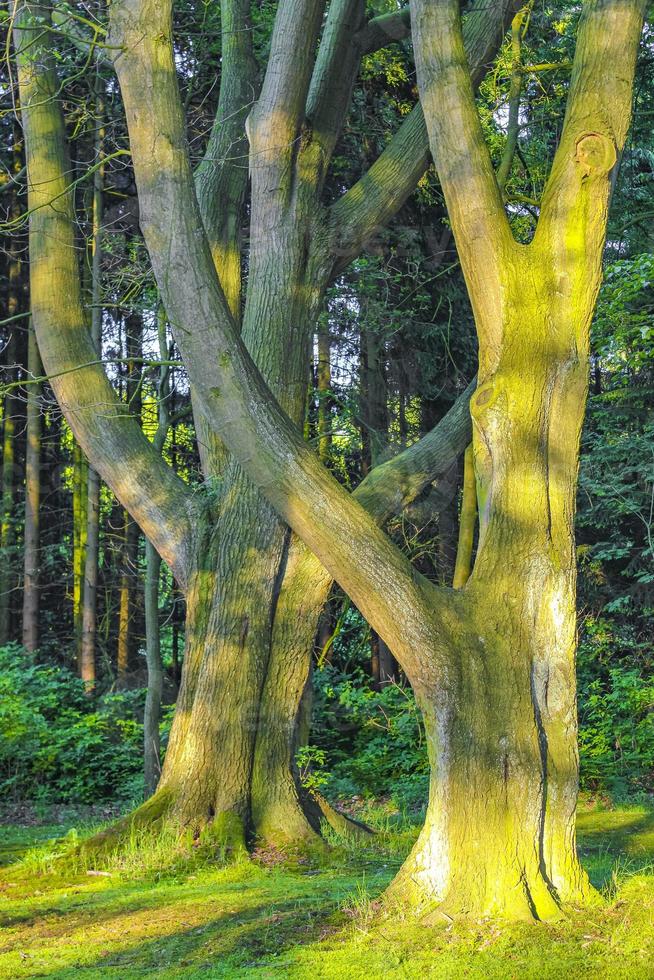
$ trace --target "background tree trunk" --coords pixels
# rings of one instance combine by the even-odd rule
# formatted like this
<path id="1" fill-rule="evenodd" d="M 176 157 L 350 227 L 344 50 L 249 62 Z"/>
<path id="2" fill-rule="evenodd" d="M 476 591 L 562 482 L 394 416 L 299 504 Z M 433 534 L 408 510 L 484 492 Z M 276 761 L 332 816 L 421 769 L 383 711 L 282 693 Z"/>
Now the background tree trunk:
<path id="1" fill-rule="evenodd" d="M 93 466 L 89 465 L 87 481 L 87 547 L 84 574 L 81 654 L 81 677 L 89 691 L 95 687 L 96 664 L 97 598 L 100 534 L 100 475 Z M 94 173 L 93 186 L 91 250 L 91 311 L 90 322 L 92 343 L 100 360 L 102 359 L 102 327 L 103 319 L 102 296 L 102 236 L 104 181 L 104 93 L 100 65 L 96 65 L 95 90 L 95 124 L 94 155 L 97 168 Z"/>
<path id="2" fill-rule="evenodd" d="M 0 547 L 5 557 L 0 566 L 0 645 L 6 644 L 11 636 L 10 614 L 12 593 L 15 577 L 12 549 L 15 541 L 14 512 L 16 416 L 19 404 L 16 385 L 19 379 L 19 355 L 18 332 L 13 325 L 6 351 L 8 388 L 3 404 L 2 483 L 0 503 Z M 17 236 L 14 237 L 9 250 L 7 268 L 7 317 L 17 316 L 21 309 L 21 263 Z M 18 198 L 15 190 L 12 194 L 11 218 L 16 219 L 20 213 Z M 20 168 L 19 144 L 15 144 L 15 168 Z"/>
<path id="3" fill-rule="evenodd" d="M 34 328 L 30 326 L 28 340 L 27 381 L 27 414 L 25 476 L 24 580 L 23 591 L 23 646 L 30 652 L 35 652 L 39 643 L 39 520 L 41 481 L 41 381 L 42 368 Z"/>
<path id="4" fill-rule="evenodd" d="M 155 793 L 161 771 L 161 750 L 159 729 L 164 678 L 161 651 L 159 615 L 159 596 L 161 557 L 146 538 L 145 547 L 146 568 L 144 605 L 145 609 L 146 655 L 148 680 L 144 713 L 144 782 L 146 799 Z M 161 453 L 165 443 L 170 422 L 169 402 L 169 365 L 161 363 L 157 388 L 157 407 L 158 423 L 153 442 L 156 450 Z M 160 303 L 157 314 L 159 354 L 162 362 L 170 360 L 167 338 L 167 323 L 164 310 Z"/>

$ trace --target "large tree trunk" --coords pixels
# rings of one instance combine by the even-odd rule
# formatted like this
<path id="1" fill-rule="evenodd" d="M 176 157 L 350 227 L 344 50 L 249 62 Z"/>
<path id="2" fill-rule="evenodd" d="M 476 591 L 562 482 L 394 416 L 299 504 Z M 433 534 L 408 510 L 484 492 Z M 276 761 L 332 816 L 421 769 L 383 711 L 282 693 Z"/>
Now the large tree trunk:
<path id="1" fill-rule="evenodd" d="M 626 133 L 636 47 L 642 23 L 643 4 L 589 1 L 581 21 L 566 119 L 533 244 L 521 248 L 512 238 L 473 101 L 465 62 L 457 0 L 416 0 L 412 11 L 418 80 L 429 133 L 475 315 L 480 347 L 480 384 L 471 404 L 474 461 L 481 528 L 475 568 L 463 591 L 460 622 L 450 637 L 450 662 L 442 673 L 413 683 L 425 719 L 432 770 L 429 810 L 421 836 L 391 887 L 390 896 L 424 912 L 546 918 L 560 914 L 562 903 L 587 901 L 593 894 L 575 850 L 575 813 L 578 782 L 575 689 L 575 579 L 574 510 L 580 436 L 588 383 L 589 329 L 600 281 L 610 173 Z M 623 57 L 621 87 L 614 86 L 609 67 Z"/>
<path id="2" fill-rule="evenodd" d="M 591 893 L 575 850 L 575 811 L 578 773 L 575 690 L 575 575 L 573 522 L 578 443 L 585 399 L 587 362 L 571 342 L 554 360 L 548 350 L 511 342 L 509 337 L 494 376 L 481 386 L 473 401 L 477 463 L 487 507 L 482 519 L 480 552 L 466 592 L 471 611 L 452 641 L 452 667 L 443 678 L 416 692 L 423 712 L 432 768 L 430 802 L 425 826 L 414 849 L 392 887 L 391 894 L 425 910 L 436 907 L 448 916 L 463 913 L 546 918 L 557 914 L 561 902 L 582 902 Z M 538 310 L 516 306 L 516 315 L 538 323 Z"/>
<path id="3" fill-rule="evenodd" d="M 266 648 L 255 641 L 266 636 L 269 611 L 267 591 L 277 574 L 276 562 L 270 562 L 268 580 L 263 579 L 254 541 L 252 565 L 241 563 L 239 550 L 232 551 L 229 540 L 208 532 L 205 542 L 199 546 L 197 567 L 190 577 L 187 594 L 186 643 L 182 679 L 175 718 L 158 791 L 166 793 L 171 817 L 197 834 L 208 826 L 236 846 L 244 846 L 249 807 L 251 764 L 259 701 L 251 695 L 260 689 L 266 660 Z M 268 545 L 264 527 L 259 544 Z M 240 588 L 235 588 L 240 573 Z"/>

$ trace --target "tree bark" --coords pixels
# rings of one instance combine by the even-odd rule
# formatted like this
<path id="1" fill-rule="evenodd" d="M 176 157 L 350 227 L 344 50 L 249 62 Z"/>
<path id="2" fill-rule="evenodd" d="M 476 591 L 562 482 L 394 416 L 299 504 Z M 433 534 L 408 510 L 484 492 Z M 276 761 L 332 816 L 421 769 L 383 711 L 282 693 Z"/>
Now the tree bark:
<path id="1" fill-rule="evenodd" d="M 96 669 L 97 598 L 100 534 L 100 476 L 96 469 L 90 464 L 87 479 L 87 545 L 83 589 L 82 633 L 80 665 L 80 674 L 87 690 L 91 691 L 95 688 Z M 91 340 L 100 360 L 102 356 L 102 238 L 104 179 L 104 85 L 98 64 L 96 68 L 95 89 L 95 170 L 93 182 L 91 251 Z"/>
<path id="2" fill-rule="evenodd" d="M 39 643 L 39 520 L 41 477 L 41 386 L 40 380 L 42 369 L 34 328 L 30 326 L 28 340 L 27 387 L 27 416 L 25 472 L 25 520 L 24 543 L 23 626 L 22 635 L 23 645 L 28 652 L 35 652 Z"/>
<path id="3" fill-rule="evenodd" d="M 146 565 L 145 588 L 145 602 L 146 657 L 148 679 L 144 715 L 144 786 L 146 799 L 155 793 L 161 771 L 160 733 L 159 729 L 164 678 L 161 652 L 159 614 L 159 594 L 161 558 L 147 538 L 145 544 Z M 163 451 L 170 423 L 169 398 L 169 367 L 162 363 L 157 386 L 157 407 L 158 423 L 153 442 L 158 452 Z M 159 355 L 163 363 L 170 359 L 167 340 L 167 323 L 164 311 L 160 304 L 157 314 Z"/>
<path id="4" fill-rule="evenodd" d="M 5 556 L 0 568 L 0 645 L 6 644 L 11 636 L 10 614 L 12 593 L 15 579 L 13 548 L 15 541 L 14 512 L 16 413 L 19 405 L 16 386 L 19 378 L 18 362 L 19 354 L 16 329 L 12 329 L 6 351 L 8 388 L 3 400 L 2 482 L 0 500 L 0 546 Z M 21 278 L 22 266 L 19 249 L 19 240 L 15 235 L 9 245 L 7 259 L 7 314 L 9 318 L 17 315 L 21 307 Z M 21 212 L 16 190 L 12 191 L 11 216 L 15 221 Z M 13 167 L 15 173 L 20 170 L 20 144 L 15 140 Z"/>

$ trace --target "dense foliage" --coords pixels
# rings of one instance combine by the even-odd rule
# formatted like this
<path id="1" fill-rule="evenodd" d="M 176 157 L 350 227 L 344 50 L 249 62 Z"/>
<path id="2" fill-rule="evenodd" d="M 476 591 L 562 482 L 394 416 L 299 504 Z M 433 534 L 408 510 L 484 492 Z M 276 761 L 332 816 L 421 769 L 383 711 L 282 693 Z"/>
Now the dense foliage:
<path id="1" fill-rule="evenodd" d="M 142 796 L 142 719 L 145 691 L 109 692 L 94 701 L 85 694 L 82 682 L 67 669 L 36 662 L 15 645 L 0 650 L 0 795 L 6 802 L 26 799 L 40 804 L 112 802 L 127 807 Z M 299 751 L 298 762 L 304 784 L 337 800 L 387 798 L 401 810 L 418 811 L 426 804 L 429 768 L 420 717 L 410 687 L 394 681 L 377 690 L 370 685 L 368 673 L 369 629 L 356 611 L 351 609 L 344 627 L 345 642 L 335 641 L 334 662 L 317 667 L 314 674 L 314 722 L 311 745 Z M 651 672 L 634 662 L 633 649 L 613 631 L 606 620 L 587 622 L 579 654 L 580 744 L 582 787 L 594 792 L 607 793 L 617 799 L 654 791 L 654 685 Z M 162 726 L 164 745 L 172 714 L 169 710 Z"/>
<path id="2" fill-rule="evenodd" d="M 17 646 L 0 648 L 0 795 L 5 802 L 27 799 L 38 804 L 67 802 L 88 804 L 109 801 L 126 805 L 141 797 L 143 792 L 142 761 L 142 719 L 144 691 L 108 692 L 96 701 L 86 696 L 82 681 L 65 668 L 36 662 Z"/>

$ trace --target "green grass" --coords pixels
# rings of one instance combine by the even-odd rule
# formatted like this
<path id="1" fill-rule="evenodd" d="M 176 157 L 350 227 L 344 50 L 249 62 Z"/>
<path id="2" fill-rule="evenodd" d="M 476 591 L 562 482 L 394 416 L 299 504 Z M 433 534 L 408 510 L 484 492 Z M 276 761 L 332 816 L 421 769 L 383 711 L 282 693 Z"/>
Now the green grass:
<path id="1" fill-rule="evenodd" d="M 328 865 L 273 864 L 274 855 L 260 854 L 259 859 L 221 868 L 201 853 L 189 857 L 170 844 L 150 852 L 142 839 L 103 875 L 90 875 L 81 867 L 43 874 L 57 848 L 52 839 L 67 831 L 65 827 L 0 827 L 0 858 L 6 865 L 0 876 L 0 977 L 97 978 L 290 978 L 360 980 L 383 978 L 539 978 L 654 978 L 654 815 L 645 807 L 609 809 L 586 805 L 579 814 L 579 845 L 593 882 L 605 892 L 606 905 L 587 913 L 574 913 L 556 925 L 511 926 L 479 922 L 427 928 L 409 920 L 400 922 L 380 919 L 374 901 L 395 872 L 416 831 L 388 825 L 372 847 L 336 846 Z"/>

